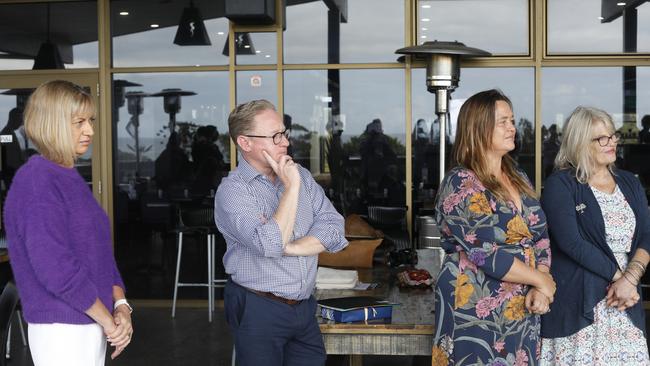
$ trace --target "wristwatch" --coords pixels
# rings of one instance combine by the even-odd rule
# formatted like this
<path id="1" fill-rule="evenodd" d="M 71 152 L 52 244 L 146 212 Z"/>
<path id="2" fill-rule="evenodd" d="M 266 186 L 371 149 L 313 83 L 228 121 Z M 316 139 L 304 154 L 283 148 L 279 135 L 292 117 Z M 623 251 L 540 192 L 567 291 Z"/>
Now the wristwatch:
<path id="1" fill-rule="evenodd" d="M 120 299 L 114 302 L 114 310 L 116 310 L 120 305 L 124 305 L 128 308 L 130 315 L 133 311 L 133 310 L 132 306 L 128 303 L 126 299 Z"/>

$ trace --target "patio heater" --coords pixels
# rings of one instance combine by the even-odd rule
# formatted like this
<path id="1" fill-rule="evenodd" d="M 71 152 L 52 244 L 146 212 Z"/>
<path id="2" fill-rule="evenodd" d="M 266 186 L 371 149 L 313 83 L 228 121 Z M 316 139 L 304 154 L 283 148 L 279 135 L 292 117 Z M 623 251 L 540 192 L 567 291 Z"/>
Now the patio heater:
<path id="1" fill-rule="evenodd" d="M 426 82 L 428 92 L 436 94 L 436 105 L 435 112 L 438 118 L 440 129 L 440 165 L 439 180 L 442 181 L 445 173 L 445 141 L 449 99 L 450 94 L 457 88 L 460 77 L 460 62 L 461 58 L 484 56 L 490 56 L 491 53 L 479 49 L 468 47 L 461 42 L 431 41 L 415 46 L 407 47 L 396 50 L 396 53 L 410 55 L 414 57 L 418 60 L 425 60 L 427 64 L 426 75 L 427 73 Z"/>
<path id="2" fill-rule="evenodd" d="M 179 88 L 167 88 L 169 89 L 164 89 L 160 92 L 150 95 L 153 97 L 164 97 L 164 111 L 169 114 L 169 121 L 168 125 L 170 136 L 175 131 L 176 121 L 176 114 L 180 111 L 181 107 L 181 96 L 197 95 L 196 93 L 191 91 L 186 91 Z"/>
<path id="3" fill-rule="evenodd" d="M 141 151 L 139 141 L 139 117 L 143 112 L 144 109 L 143 98 L 149 96 L 149 94 L 141 91 L 129 91 L 124 95 L 127 100 L 128 113 L 132 115 L 126 127 L 127 132 L 134 140 L 134 145 L 133 149 L 135 153 L 135 175 L 136 179 L 139 178 L 139 171 L 140 155 Z"/>

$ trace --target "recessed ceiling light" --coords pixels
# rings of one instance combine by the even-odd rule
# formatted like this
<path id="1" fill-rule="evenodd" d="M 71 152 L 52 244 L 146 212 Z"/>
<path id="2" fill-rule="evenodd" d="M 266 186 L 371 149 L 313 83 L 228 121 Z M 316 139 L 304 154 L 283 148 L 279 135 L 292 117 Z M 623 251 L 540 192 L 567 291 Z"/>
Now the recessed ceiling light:
<path id="1" fill-rule="evenodd" d="M 429 29 L 425 27 L 422 27 L 421 29 L 422 31 L 426 31 Z"/>
<path id="2" fill-rule="evenodd" d="M 259 50 L 254 51 L 259 54 L 260 53 L 262 52 Z"/>
<path id="3" fill-rule="evenodd" d="M 431 8 L 431 5 L 422 5 L 421 7 L 425 9 L 427 9 Z"/>
<path id="4" fill-rule="evenodd" d="M 224 35 L 224 32 L 219 32 L 216 34 L 220 35 Z"/>
<path id="5" fill-rule="evenodd" d="M 269 58 L 272 56 L 269 55 L 265 55 L 265 58 Z"/>
<path id="6" fill-rule="evenodd" d="M 428 37 L 426 35 L 422 35 L 421 37 L 422 39 L 426 39 Z"/>
<path id="7" fill-rule="evenodd" d="M 619 2 L 615 5 L 620 6 L 624 6 L 627 4 L 624 2 Z"/>
<path id="8" fill-rule="evenodd" d="M 129 14 L 129 12 L 127 11 L 123 11 L 119 12 L 119 15 L 124 16 L 130 15 Z"/>
<path id="9" fill-rule="evenodd" d="M 244 48 L 248 48 L 246 49 L 250 48 L 250 45 L 246 44 L 245 46 L 244 44 Z"/>
<path id="10" fill-rule="evenodd" d="M 424 22 L 428 22 L 431 20 L 428 18 L 422 18 L 421 21 Z"/>
<path id="11" fill-rule="evenodd" d="M 158 28 L 159 26 L 159 24 L 151 24 L 150 27 L 153 28 Z"/>
<path id="12" fill-rule="evenodd" d="M 604 20 L 604 17 L 600 16 L 597 18 L 600 20 Z"/>

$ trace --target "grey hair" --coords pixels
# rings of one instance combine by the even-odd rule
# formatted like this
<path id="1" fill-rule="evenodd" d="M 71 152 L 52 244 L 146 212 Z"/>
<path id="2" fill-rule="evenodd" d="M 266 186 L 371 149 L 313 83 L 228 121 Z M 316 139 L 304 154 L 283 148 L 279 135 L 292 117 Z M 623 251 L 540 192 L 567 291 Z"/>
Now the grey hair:
<path id="1" fill-rule="evenodd" d="M 576 178 L 581 183 L 586 183 L 592 175 L 595 167 L 595 162 L 591 145 L 593 137 L 593 130 L 599 123 L 603 123 L 610 133 L 614 133 L 615 127 L 611 116 L 603 110 L 591 107 L 578 106 L 571 114 L 565 123 L 563 129 L 563 136 L 560 148 L 555 160 L 555 167 L 558 169 L 574 169 Z M 608 170 L 612 171 L 613 163 L 608 166 Z"/>

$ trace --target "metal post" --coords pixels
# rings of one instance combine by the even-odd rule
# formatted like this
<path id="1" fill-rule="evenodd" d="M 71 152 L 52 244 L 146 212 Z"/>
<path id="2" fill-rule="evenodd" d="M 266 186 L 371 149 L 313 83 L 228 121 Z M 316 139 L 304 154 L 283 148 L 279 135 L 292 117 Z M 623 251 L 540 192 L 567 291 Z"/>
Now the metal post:
<path id="1" fill-rule="evenodd" d="M 436 113 L 438 117 L 439 125 L 439 173 L 439 183 L 443 180 L 446 171 L 445 167 L 446 145 L 446 130 L 448 107 L 448 100 L 449 94 L 447 89 L 436 89 Z"/>

